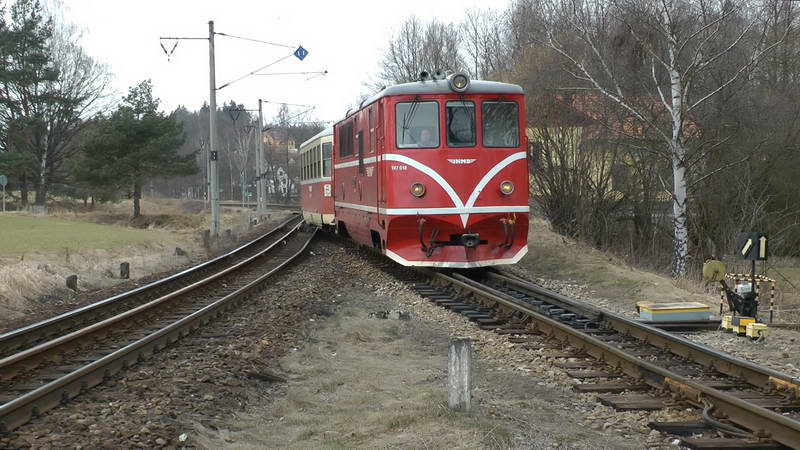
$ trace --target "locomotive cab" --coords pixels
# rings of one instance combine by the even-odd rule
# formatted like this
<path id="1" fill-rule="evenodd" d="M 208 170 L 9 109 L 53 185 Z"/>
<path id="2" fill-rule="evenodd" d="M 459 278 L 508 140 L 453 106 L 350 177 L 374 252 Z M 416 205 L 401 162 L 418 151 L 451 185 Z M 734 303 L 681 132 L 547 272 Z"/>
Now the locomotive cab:
<path id="1" fill-rule="evenodd" d="M 528 173 L 524 135 L 524 96 L 520 86 L 486 81 L 471 81 L 463 74 L 454 74 L 445 79 L 434 79 L 392 86 L 365 102 L 366 106 L 335 125 L 337 148 L 334 165 L 336 221 L 341 222 L 355 240 L 374 246 L 391 258 L 405 265 L 452 267 L 474 267 L 514 263 L 527 252 L 528 208 Z"/>

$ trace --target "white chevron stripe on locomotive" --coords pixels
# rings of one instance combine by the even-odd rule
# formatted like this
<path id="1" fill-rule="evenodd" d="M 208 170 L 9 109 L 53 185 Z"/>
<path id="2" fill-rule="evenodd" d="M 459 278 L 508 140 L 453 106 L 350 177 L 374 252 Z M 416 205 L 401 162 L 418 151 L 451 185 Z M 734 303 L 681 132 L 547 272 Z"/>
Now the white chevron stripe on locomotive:
<path id="1" fill-rule="evenodd" d="M 403 163 L 413 167 L 429 176 L 445 190 L 456 208 L 464 209 L 465 213 L 460 214 L 463 226 L 466 226 L 471 211 L 479 195 L 491 179 L 507 166 L 516 161 L 526 158 L 526 152 L 517 152 L 507 157 L 490 169 L 478 183 L 475 187 L 466 203 L 463 203 L 461 199 L 449 183 L 437 172 L 433 169 L 415 160 L 404 155 L 394 154 L 386 154 L 381 158 L 385 161 L 394 161 Z M 517 207 L 504 207 L 507 208 L 519 208 Z M 499 206 L 495 208 L 504 208 Z"/>
<path id="2" fill-rule="evenodd" d="M 454 215 L 452 214 L 464 215 L 486 213 L 527 213 L 531 209 L 527 206 L 482 206 L 466 208 L 451 207 L 431 208 L 377 208 L 373 206 L 356 204 L 343 202 L 335 202 L 335 206 L 342 208 L 354 209 L 362 211 L 387 215 L 420 215 L 424 214 L 431 215 Z"/>
<path id="3" fill-rule="evenodd" d="M 335 202 L 336 206 L 370 212 L 377 212 L 390 215 L 445 214 L 459 214 L 465 228 L 471 213 L 522 212 L 529 212 L 529 206 L 489 206 L 475 207 L 474 205 L 479 195 L 488 183 L 503 169 L 514 162 L 526 158 L 526 152 L 517 152 L 507 157 L 489 170 L 474 188 L 466 203 L 462 201 L 455 190 L 437 171 L 418 161 L 404 155 L 390 153 L 377 157 L 364 158 L 364 164 L 369 164 L 379 161 L 394 161 L 409 165 L 429 176 L 448 194 L 454 206 L 446 208 L 378 208 L 371 206 L 340 202 Z M 337 169 L 359 165 L 357 160 L 334 165 Z"/>

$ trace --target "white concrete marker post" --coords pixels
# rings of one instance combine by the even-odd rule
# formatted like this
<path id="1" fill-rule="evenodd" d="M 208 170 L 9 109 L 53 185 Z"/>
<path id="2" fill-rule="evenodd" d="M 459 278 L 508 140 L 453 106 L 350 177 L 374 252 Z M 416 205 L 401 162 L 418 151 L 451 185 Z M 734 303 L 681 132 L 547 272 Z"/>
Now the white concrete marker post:
<path id="1" fill-rule="evenodd" d="M 468 338 L 452 338 L 449 345 L 448 378 L 449 408 L 467 411 L 471 408 L 472 363 L 472 355 L 471 340 Z"/>

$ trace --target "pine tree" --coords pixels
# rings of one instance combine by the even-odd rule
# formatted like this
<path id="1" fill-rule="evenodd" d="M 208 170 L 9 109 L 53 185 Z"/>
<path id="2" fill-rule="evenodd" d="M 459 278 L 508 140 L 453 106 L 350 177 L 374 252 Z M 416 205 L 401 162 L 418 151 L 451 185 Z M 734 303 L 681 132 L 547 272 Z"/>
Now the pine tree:
<path id="1" fill-rule="evenodd" d="M 134 203 L 133 218 L 139 217 L 141 213 L 140 204 L 143 184 L 150 178 L 193 174 L 198 171 L 194 154 L 179 155 L 179 150 L 184 141 L 183 124 L 158 110 L 159 100 L 153 97 L 151 80 L 147 80 L 131 88 L 118 109 L 109 117 L 98 121 L 87 134 L 83 147 L 84 160 L 78 171 L 78 175 L 89 184 L 99 188 L 123 190 L 131 189 Z"/>

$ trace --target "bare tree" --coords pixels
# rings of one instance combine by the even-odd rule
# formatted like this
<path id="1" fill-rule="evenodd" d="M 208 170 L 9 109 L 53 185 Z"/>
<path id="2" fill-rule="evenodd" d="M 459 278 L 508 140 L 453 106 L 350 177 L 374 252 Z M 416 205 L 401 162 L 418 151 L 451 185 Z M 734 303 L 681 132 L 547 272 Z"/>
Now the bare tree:
<path id="1" fill-rule="evenodd" d="M 744 11 L 744 5 L 733 1 L 719 3 L 702 0 L 663 0 L 659 2 L 639 2 L 632 0 L 554 0 L 547 3 L 549 20 L 541 22 L 546 33 L 540 43 L 560 54 L 570 67 L 569 71 L 578 84 L 564 88 L 597 92 L 616 103 L 664 144 L 659 154 L 671 163 L 673 177 L 670 190 L 672 195 L 674 246 L 672 273 L 675 278 L 686 274 L 688 251 L 688 194 L 691 186 L 713 174 L 690 177 L 689 170 L 718 145 L 697 145 L 697 130 L 692 127 L 691 116 L 710 99 L 747 78 L 763 58 L 785 38 L 785 32 L 768 42 L 761 18 L 763 7 L 754 12 Z M 741 62 L 733 58 L 734 52 L 747 55 Z M 710 76 L 712 70 L 722 71 L 724 77 Z"/>
<path id="2" fill-rule="evenodd" d="M 453 71 L 460 70 L 464 65 L 460 52 L 459 31 L 455 25 L 442 23 L 435 19 L 425 24 L 414 16 L 410 16 L 403 24 L 395 37 L 391 40 L 380 64 L 379 78 L 385 82 L 393 84 L 402 83 L 417 80 L 422 71 L 432 71 L 436 70 Z"/>
<path id="3" fill-rule="evenodd" d="M 509 51 L 508 44 L 511 40 L 507 31 L 510 27 L 507 19 L 508 14 L 489 9 L 485 10 L 477 9 L 471 9 L 466 12 L 466 17 L 461 24 L 463 47 L 466 54 L 466 64 L 472 76 L 479 79 L 503 78 L 502 74 L 510 70 L 513 65 L 512 61 L 509 57 Z"/>

